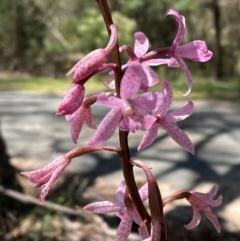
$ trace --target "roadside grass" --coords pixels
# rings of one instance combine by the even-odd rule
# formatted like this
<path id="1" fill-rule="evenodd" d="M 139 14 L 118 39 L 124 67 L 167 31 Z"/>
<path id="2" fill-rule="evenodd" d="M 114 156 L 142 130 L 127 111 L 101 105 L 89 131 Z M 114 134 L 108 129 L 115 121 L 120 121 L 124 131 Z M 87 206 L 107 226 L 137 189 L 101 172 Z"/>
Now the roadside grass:
<path id="1" fill-rule="evenodd" d="M 4 75 L 0 75 L 0 91 L 15 91 L 37 93 L 62 95 L 66 93 L 69 88 L 71 84 L 71 78 L 53 78 L 43 77 L 24 75 L 18 75 L 6 74 Z M 214 99 L 220 100 L 239 101 L 240 99 L 240 79 L 222 80 L 220 81 L 210 78 L 193 77 L 193 86 L 191 94 L 184 98 L 191 99 L 207 99 L 205 100 Z M 93 78 L 86 83 L 87 94 L 94 93 L 105 89 L 105 88 L 102 82 L 106 76 L 101 74 L 98 78 Z M 185 93 L 187 89 L 187 83 L 185 78 L 182 75 L 179 79 L 171 81 L 172 86 L 174 91 L 174 99 L 183 99 L 182 95 L 178 92 Z M 161 88 L 160 84 L 152 88 L 152 90 L 160 90 Z"/>

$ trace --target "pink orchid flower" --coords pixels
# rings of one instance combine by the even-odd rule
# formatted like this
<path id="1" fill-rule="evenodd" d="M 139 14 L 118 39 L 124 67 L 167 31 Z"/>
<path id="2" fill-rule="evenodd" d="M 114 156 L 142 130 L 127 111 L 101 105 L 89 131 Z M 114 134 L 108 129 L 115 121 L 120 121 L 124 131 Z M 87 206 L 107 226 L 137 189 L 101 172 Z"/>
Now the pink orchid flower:
<path id="1" fill-rule="evenodd" d="M 164 80 L 163 85 L 164 100 L 161 106 L 160 104 L 153 112 L 153 114 L 157 119 L 156 121 L 148 131 L 146 131 L 138 147 L 139 151 L 143 149 L 152 144 L 157 136 L 158 130 L 159 125 L 168 132 L 174 141 L 182 147 L 189 152 L 193 154 L 195 153 L 194 147 L 191 141 L 187 135 L 176 125 L 176 122 L 183 120 L 192 114 L 194 106 L 193 102 L 189 101 L 185 106 L 178 110 L 173 111 L 167 114 L 167 112 L 171 105 L 172 101 L 172 89 L 170 83 Z"/>
<path id="2" fill-rule="evenodd" d="M 197 40 L 193 41 L 181 46 L 179 46 L 182 41 L 184 37 L 186 28 L 185 25 L 185 20 L 184 16 L 180 15 L 177 11 L 173 9 L 169 9 L 166 13 L 165 16 L 172 15 L 174 15 L 176 20 L 177 21 L 179 25 L 177 34 L 173 42 L 172 48 L 171 51 L 171 58 L 168 63 L 169 68 L 170 67 L 176 67 L 181 66 L 187 78 L 188 84 L 188 91 L 183 95 L 185 96 L 189 94 L 192 88 L 192 78 L 190 72 L 187 67 L 183 60 L 180 58 L 187 58 L 193 61 L 201 62 L 205 62 L 211 59 L 212 55 L 213 55 L 211 51 L 209 51 L 206 45 L 205 41 Z"/>
<path id="3" fill-rule="evenodd" d="M 140 225 L 143 221 L 134 206 L 135 205 L 131 205 L 131 207 L 126 207 L 124 201 L 124 197 L 126 190 L 126 185 L 125 181 L 122 181 L 116 193 L 116 199 L 112 201 L 108 201 L 96 202 L 89 204 L 83 208 L 86 210 L 91 212 L 104 214 L 108 213 L 112 213 L 114 212 L 121 220 L 117 231 L 116 238 L 117 241 L 125 241 L 129 235 L 131 231 L 131 227 L 133 221 Z M 148 196 L 148 185 L 147 183 L 139 189 L 139 194 L 143 202 L 147 200 Z M 149 235 L 148 231 L 145 225 L 141 227 L 139 227 L 139 234 L 141 238 L 141 240 L 145 239 L 150 236 Z"/>
<path id="4" fill-rule="evenodd" d="M 67 157 L 63 155 L 64 156 L 60 156 L 46 166 L 40 169 L 33 171 L 25 172 L 21 172 L 21 174 L 27 177 L 32 183 L 36 183 L 38 185 L 35 187 L 42 187 L 41 193 L 40 196 L 40 202 L 44 203 L 45 198 L 48 193 L 50 189 L 61 174 L 65 169 L 70 162 L 71 160 L 67 158 Z"/>
<path id="5" fill-rule="evenodd" d="M 110 25 L 111 35 L 108 44 L 104 49 L 100 48 L 93 51 L 80 60 L 79 62 L 75 64 L 72 68 L 66 75 L 67 76 L 73 73 L 74 73 L 73 78 L 73 82 L 76 83 L 81 84 L 79 83 L 84 84 L 89 76 L 94 72 L 94 73 L 102 71 L 105 69 L 103 64 L 106 62 L 113 50 L 116 45 L 118 40 L 118 36 L 117 31 L 115 25 L 111 24 L 113 25 Z M 109 65 L 105 65 L 106 69 Z"/>
<path id="6" fill-rule="evenodd" d="M 168 59 L 153 59 L 145 61 L 139 61 L 139 59 L 144 56 L 147 52 L 149 48 L 149 42 L 147 38 L 144 33 L 140 32 L 136 32 L 135 35 L 135 39 L 134 50 L 129 46 L 125 45 L 119 48 L 119 52 L 125 51 L 126 53 L 130 58 L 126 64 L 122 65 L 122 70 L 126 69 L 131 63 L 132 61 L 136 61 L 136 59 L 140 63 L 139 67 L 142 68 L 141 82 L 140 89 L 147 91 L 148 87 L 156 85 L 159 81 L 159 79 L 157 75 L 149 66 L 157 66 L 159 65 L 168 63 Z M 108 88 L 113 89 L 115 88 L 115 84 L 113 80 L 110 84 L 105 83 L 105 84 Z M 113 72 L 108 73 L 112 76 Z"/>
<path id="7" fill-rule="evenodd" d="M 186 228 L 191 229 L 195 227 L 199 224 L 201 220 L 201 216 L 198 211 L 202 211 L 205 215 L 212 223 L 215 227 L 218 233 L 221 231 L 221 227 L 215 214 L 213 213 L 212 208 L 215 207 L 219 206 L 222 202 L 223 198 L 221 194 L 216 200 L 213 200 L 213 197 L 216 195 L 217 191 L 217 187 L 214 185 L 211 190 L 207 193 L 191 192 L 191 193 L 187 199 L 192 206 L 193 208 L 193 217 L 191 221 L 188 225 L 185 225 Z"/>
<path id="8" fill-rule="evenodd" d="M 121 84 L 120 89 L 121 99 L 114 96 L 108 97 L 103 93 L 99 94 L 98 97 L 97 102 L 112 108 L 104 118 L 98 127 L 93 137 L 89 142 L 89 146 L 94 146 L 99 145 L 103 143 L 109 139 L 114 133 L 118 125 L 121 130 L 126 131 L 133 132 L 133 133 L 137 130 L 142 130 L 146 131 L 151 127 L 156 120 L 156 118 L 148 114 L 147 111 L 151 111 L 155 109 L 157 105 L 161 103 L 163 98 L 163 92 L 151 92 L 145 93 L 141 95 L 136 95 L 140 87 L 140 83 L 141 81 L 139 77 L 141 74 L 138 61 L 133 61 L 129 66 L 126 71 L 124 75 Z"/>
<path id="9" fill-rule="evenodd" d="M 64 97 L 61 102 L 59 106 L 58 105 L 57 115 L 69 115 L 75 112 L 81 105 L 83 101 L 85 92 L 85 88 L 83 85 L 79 84 L 73 84 L 66 95 Z"/>

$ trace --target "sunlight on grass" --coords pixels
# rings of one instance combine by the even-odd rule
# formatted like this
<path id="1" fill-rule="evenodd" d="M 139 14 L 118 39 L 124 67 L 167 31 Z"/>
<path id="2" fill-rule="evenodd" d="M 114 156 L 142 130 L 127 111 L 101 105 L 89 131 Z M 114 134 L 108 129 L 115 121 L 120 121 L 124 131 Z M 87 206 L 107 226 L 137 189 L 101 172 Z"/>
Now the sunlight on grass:
<path id="1" fill-rule="evenodd" d="M 50 94 L 56 94 L 61 95 L 65 94 L 71 85 L 71 78 L 62 78 L 62 79 L 42 77 L 18 75 L 7 75 L 5 76 L 0 76 L 0 91 L 15 91 L 28 92 Z M 184 99 L 209 99 L 232 100 L 240 100 L 240 81 L 236 79 L 216 81 L 216 80 L 208 78 L 204 78 L 194 77 L 193 86 L 192 92 Z M 87 94 L 96 93 L 102 90 L 106 89 L 102 82 L 105 76 L 100 76 L 99 79 L 91 78 L 86 84 Z M 178 92 L 185 93 L 187 89 L 187 83 L 184 77 L 179 79 L 171 81 L 174 93 L 174 99 L 183 99 L 182 95 Z M 150 89 L 154 90 L 161 90 L 161 84 L 160 84 Z"/>
<path id="2" fill-rule="evenodd" d="M 65 78 L 60 79 L 56 78 L 41 77 L 31 76 L 9 76 L 5 77 L 0 77 L 0 90 L 3 91 L 12 91 L 29 92 L 34 93 L 53 94 L 57 94 L 61 95 L 67 92 L 67 91 L 71 85 L 71 79 L 69 78 Z M 99 81 L 97 81 L 93 78 L 85 85 L 88 93 L 93 93 L 99 91 L 99 90 L 104 89 L 104 85 Z"/>

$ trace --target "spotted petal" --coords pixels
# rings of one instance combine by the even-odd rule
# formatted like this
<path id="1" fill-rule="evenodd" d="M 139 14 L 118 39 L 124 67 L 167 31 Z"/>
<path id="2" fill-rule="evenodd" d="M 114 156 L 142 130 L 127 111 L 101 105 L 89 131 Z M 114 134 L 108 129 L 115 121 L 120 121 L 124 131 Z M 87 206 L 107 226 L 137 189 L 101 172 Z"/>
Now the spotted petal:
<path id="1" fill-rule="evenodd" d="M 102 121 L 101 122 L 96 131 L 93 137 L 90 141 L 88 145 L 91 146 L 95 146 L 100 145 L 111 138 L 111 137 L 114 133 L 117 127 L 122 116 L 121 106 L 118 106 L 109 111 Z"/>
<path id="2" fill-rule="evenodd" d="M 158 126 L 155 122 L 155 124 L 153 124 L 151 128 L 147 131 L 145 132 L 143 137 L 138 147 L 138 151 L 142 150 L 143 149 L 152 144 L 155 139 L 156 139 L 158 131 Z"/>
<path id="3" fill-rule="evenodd" d="M 193 61 L 201 62 L 205 62 L 211 59 L 212 55 L 213 55 L 211 51 L 209 51 L 206 45 L 205 41 L 198 40 L 194 40 L 196 41 L 193 41 L 181 46 L 178 46 L 175 50 L 175 55 L 178 55 L 176 56 L 187 58 Z"/>
<path id="4" fill-rule="evenodd" d="M 177 123 L 171 122 L 167 122 L 164 120 L 162 124 L 163 128 L 167 131 L 174 141 L 178 144 L 183 148 L 189 152 L 194 155 L 195 152 L 193 144 L 189 138 L 176 124 Z"/>
<path id="5" fill-rule="evenodd" d="M 165 120 L 169 122 L 177 122 L 185 119 L 191 115 L 193 111 L 194 107 L 194 105 L 192 101 L 188 101 L 188 103 L 183 107 L 181 109 L 175 110 L 170 113 L 166 115 Z"/>
<path id="6" fill-rule="evenodd" d="M 136 32 L 135 35 L 135 39 L 134 52 L 138 58 L 142 57 L 148 50 L 149 46 L 149 42 L 147 38 L 144 33 L 140 32 Z"/>
<path id="7" fill-rule="evenodd" d="M 132 61 L 128 67 L 123 77 L 120 88 L 121 98 L 125 99 L 127 98 L 131 98 L 136 94 L 140 87 L 141 82 L 141 78 L 143 70 L 138 62 L 139 61 Z"/>
<path id="8" fill-rule="evenodd" d="M 185 33 L 185 20 L 184 16 L 180 15 L 177 11 L 173 9 L 169 9 L 165 14 L 165 16 L 172 15 L 174 15 L 176 20 L 177 21 L 179 25 L 177 34 L 173 42 L 173 43 L 172 47 L 175 48 L 181 43 L 184 37 Z"/>

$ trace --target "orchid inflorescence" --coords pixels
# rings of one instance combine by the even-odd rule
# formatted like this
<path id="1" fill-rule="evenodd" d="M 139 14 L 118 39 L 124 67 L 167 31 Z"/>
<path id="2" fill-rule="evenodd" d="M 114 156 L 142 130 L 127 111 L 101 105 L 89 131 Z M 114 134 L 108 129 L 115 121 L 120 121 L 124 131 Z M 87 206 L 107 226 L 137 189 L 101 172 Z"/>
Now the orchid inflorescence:
<path id="1" fill-rule="evenodd" d="M 220 227 L 217 217 L 212 213 L 212 208 L 220 205 L 222 201 L 222 195 L 217 200 L 213 200 L 217 190 L 215 185 L 208 194 L 193 192 L 179 192 L 163 201 L 156 181 L 149 168 L 141 161 L 131 160 L 129 152 L 127 138 L 129 133 L 134 133 L 138 131 L 143 131 L 143 138 L 139 141 L 138 152 L 151 145 L 157 136 L 159 126 L 165 130 L 176 143 L 191 154 L 195 153 L 194 146 L 188 136 L 177 126 L 177 122 L 183 120 L 192 114 L 194 107 L 193 102 L 189 100 L 182 108 L 169 112 L 173 98 L 172 88 L 169 81 L 162 81 L 162 90 L 156 91 L 148 91 L 150 87 L 157 85 L 160 81 L 158 76 L 150 66 L 157 66 L 165 64 L 169 67 L 181 67 L 185 73 L 188 85 L 186 93 L 181 95 L 187 96 L 191 92 L 192 86 L 192 77 L 182 58 L 187 58 L 193 61 L 205 62 L 211 59 L 212 53 L 207 47 L 204 41 L 196 40 L 181 46 L 186 30 L 184 17 L 172 8 L 166 12 L 165 16 L 173 15 L 178 23 L 178 30 L 172 46 L 156 49 L 148 52 L 149 42 L 144 33 L 140 32 L 135 33 L 135 40 L 134 49 L 127 45 L 118 48 L 118 31 L 112 21 L 110 12 L 105 1 L 98 1 L 110 36 L 107 46 L 93 51 L 80 60 L 66 75 L 74 74 L 71 88 L 62 100 L 57 110 L 57 115 L 65 115 L 67 121 L 72 120 L 71 133 L 73 142 L 77 143 L 84 122 L 91 128 L 96 130 L 87 146 L 74 149 L 56 159 L 47 166 L 35 171 L 22 172 L 31 182 L 36 183 L 38 187 L 42 187 L 40 201 L 44 202 L 46 196 L 52 186 L 73 158 L 95 151 L 110 151 L 118 153 L 121 159 L 124 178 L 117 191 L 115 200 L 92 203 L 84 207 L 85 210 L 97 213 L 115 213 L 121 220 L 116 236 L 116 240 L 126 240 L 131 231 L 132 221 L 139 225 L 139 233 L 141 240 L 162 241 L 167 239 L 166 229 L 163 216 L 163 209 L 166 204 L 177 199 L 185 198 L 193 206 L 193 219 L 185 228 L 193 228 L 199 224 L 201 217 L 198 211 L 202 211 L 220 233 Z M 109 75 L 115 77 L 111 83 L 103 82 L 109 90 L 84 99 L 85 89 L 84 84 L 94 75 L 110 68 Z M 94 122 L 91 106 L 96 103 L 109 107 L 110 109 L 98 126 Z M 133 171 L 134 166 L 142 168 L 146 175 L 147 183 L 138 190 L 135 181 Z M 103 146 L 113 135 L 116 129 L 119 129 L 120 148 Z M 120 55 L 123 51 L 129 58 L 128 63 L 121 65 Z M 142 203 L 149 198 L 150 215 Z M 113 62 L 107 62 L 111 54 L 113 54 Z"/>

